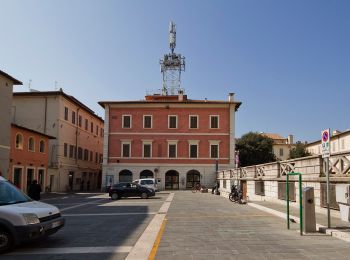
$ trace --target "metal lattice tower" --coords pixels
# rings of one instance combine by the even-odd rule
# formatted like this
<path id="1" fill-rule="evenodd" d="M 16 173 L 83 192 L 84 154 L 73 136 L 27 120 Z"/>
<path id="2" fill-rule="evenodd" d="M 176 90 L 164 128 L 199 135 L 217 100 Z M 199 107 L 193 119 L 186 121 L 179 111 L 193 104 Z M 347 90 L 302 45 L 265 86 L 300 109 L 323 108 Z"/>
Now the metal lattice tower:
<path id="1" fill-rule="evenodd" d="M 170 22 L 169 29 L 169 47 L 172 53 L 165 54 L 163 59 L 160 60 L 161 69 L 162 77 L 163 75 L 163 80 L 162 95 L 175 95 L 179 90 L 183 91 L 181 84 L 181 72 L 185 70 L 185 57 L 180 54 L 175 54 L 174 50 L 176 46 L 176 25 L 172 22 Z"/>

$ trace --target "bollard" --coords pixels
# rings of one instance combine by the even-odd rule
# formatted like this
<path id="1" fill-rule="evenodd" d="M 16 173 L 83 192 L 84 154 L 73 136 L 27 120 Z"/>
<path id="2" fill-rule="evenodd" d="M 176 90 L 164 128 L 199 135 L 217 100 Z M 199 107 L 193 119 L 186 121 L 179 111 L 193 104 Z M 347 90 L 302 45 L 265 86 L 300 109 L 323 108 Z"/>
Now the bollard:
<path id="1" fill-rule="evenodd" d="M 316 224 L 315 209 L 314 192 L 314 188 L 312 187 L 305 187 L 302 192 L 303 192 L 303 199 L 302 203 L 303 207 L 303 220 L 304 224 L 303 227 L 303 231 L 306 233 L 316 232 Z"/>

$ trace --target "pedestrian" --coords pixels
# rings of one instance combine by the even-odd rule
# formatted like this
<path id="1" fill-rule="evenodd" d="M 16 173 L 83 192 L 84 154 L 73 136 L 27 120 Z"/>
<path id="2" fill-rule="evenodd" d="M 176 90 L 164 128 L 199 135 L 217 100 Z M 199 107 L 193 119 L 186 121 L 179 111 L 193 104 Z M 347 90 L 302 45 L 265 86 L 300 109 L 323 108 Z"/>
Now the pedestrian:
<path id="1" fill-rule="evenodd" d="M 28 196 L 34 200 L 40 200 L 40 194 L 42 190 L 40 184 L 38 184 L 37 180 L 33 180 L 31 184 L 29 185 L 28 192 Z"/>

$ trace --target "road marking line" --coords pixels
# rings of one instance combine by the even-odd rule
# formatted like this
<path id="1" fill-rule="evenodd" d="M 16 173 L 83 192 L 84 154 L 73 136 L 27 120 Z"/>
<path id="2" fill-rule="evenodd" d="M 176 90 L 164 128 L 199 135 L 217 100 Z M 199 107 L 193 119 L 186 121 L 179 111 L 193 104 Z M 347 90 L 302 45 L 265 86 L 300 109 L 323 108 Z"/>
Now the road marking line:
<path id="1" fill-rule="evenodd" d="M 168 219 L 164 219 L 161 227 L 158 233 L 157 237 L 150 254 L 148 258 L 148 260 L 154 260 L 156 254 L 162 237 L 165 227 L 167 220 Z"/>
<path id="2" fill-rule="evenodd" d="M 135 260 L 146 259 L 147 256 L 149 256 L 156 240 L 165 218 L 166 212 L 169 209 L 170 204 L 174 197 L 174 193 L 171 193 L 163 204 L 161 208 L 158 213 L 154 217 L 147 227 L 134 246 L 126 258 L 126 260 Z M 168 204 L 169 206 L 163 206 Z M 166 210 L 166 211 L 161 211 L 162 210 Z"/>
<path id="3" fill-rule="evenodd" d="M 101 199 L 99 200 L 98 200 L 91 202 L 92 201 L 85 203 L 73 206 L 60 209 L 61 212 L 64 211 L 75 208 L 91 204 L 96 204 L 96 202 L 102 201 L 107 199 Z"/>
<path id="4" fill-rule="evenodd" d="M 158 213 L 156 212 L 131 212 L 127 213 L 94 213 L 76 214 L 63 214 L 64 217 L 73 217 L 90 216 L 115 216 L 132 215 L 155 215 Z"/>
<path id="5" fill-rule="evenodd" d="M 5 255 L 37 255 L 58 254 L 76 254 L 97 253 L 129 253 L 132 248 L 132 246 L 118 246 L 114 247 L 112 246 L 108 247 L 74 247 L 52 248 L 42 248 L 30 249 L 30 248 L 15 252 L 7 254 Z"/>

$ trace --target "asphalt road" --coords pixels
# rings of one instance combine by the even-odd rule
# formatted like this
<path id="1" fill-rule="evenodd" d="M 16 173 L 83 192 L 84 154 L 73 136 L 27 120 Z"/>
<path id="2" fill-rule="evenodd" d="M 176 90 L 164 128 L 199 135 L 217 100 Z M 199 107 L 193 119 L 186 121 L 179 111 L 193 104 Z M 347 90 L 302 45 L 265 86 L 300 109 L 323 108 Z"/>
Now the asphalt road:
<path id="1" fill-rule="evenodd" d="M 113 201 L 105 194 L 88 194 L 73 194 L 56 198 L 44 199 L 43 202 L 57 206 L 66 220 L 66 224 L 64 228 L 60 230 L 55 234 L 39 241 L 30 242 L 17 247 L 11 253 L 0 256 L 1 259 L 14 259 L 19 260 L 38 259 L 84 259 L 88 257 L 88 259 L 125 259 L 152 219 L 158 212 L 167 197 L 170 193 L 157 193 L 155 197 L 145 200 L 138 198 L 129 198 Z"/>

